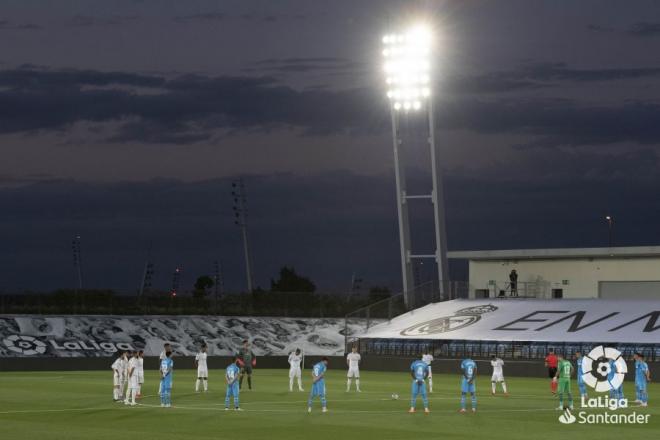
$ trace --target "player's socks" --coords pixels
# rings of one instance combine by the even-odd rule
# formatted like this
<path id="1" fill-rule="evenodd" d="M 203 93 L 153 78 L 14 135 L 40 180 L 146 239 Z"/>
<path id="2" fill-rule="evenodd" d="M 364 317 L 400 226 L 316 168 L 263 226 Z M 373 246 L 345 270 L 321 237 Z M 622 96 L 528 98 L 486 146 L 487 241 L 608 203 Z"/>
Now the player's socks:
<path id="1" fill-rule="evenodd" d="M 208 380 L 204 379 L 206 380 L 203 380 L 203 387 L 205 392 L 209 391 L 208 390 Z"/>
<path id="2" fill-rule="evenodd" d="M 195 391 L 198 392 L 199 392 L 200 384 L 201 380 L 199 379 L 196 380 Z"/>
<path id="3" fill-rule="evenodd" d="M 360 392 L 360 380 L 358 379 L 356 379 L 356 388 L 357 392 Z"/>
<path id="4" fill-rule="evenodd" d="M 507 394 L 508 394 L 507 387 L 505 382 L 500 383 L 502 384 L 502 388 L 504 393 Z"/>
<path id="5" fill-rule="evenodd" d="M 290 377 L 289 384 L 289 391 L 292 392 L 293 390 L 293 386 L 294 378 L 292 377 Z"/>
<path id="6" fill-rule="evenodd" d="M 251 391 L 252 387 L 252 383 L 251 376 L 248 376 L 247 382 L 248 380 L 248 386 Z"/>
<path id="7" fill-rule="evenodd" d="M 351 379 L 349 379 L 351 378 L 347 379 L 347 385 L 346 392 L 349 392 L 350 390 L 351 383 Z"/>
<path id="8" fill-rule="evenodd" d="M 297 378 L 297 379 L 299 391 L 304 391 L 303 387 L 302 386 L 302 382 L 300 377 Z"/>
<path id="9" fill-rule="evenodd" d="M 324 406 L 322 409 L 323 414 L 324 413 L 328 411 L 327 409 L 328 408 Z"/>
<path id="10" fill-rule="evenodd" d="M 495 382 L 491 382 L 492 394 L 494 395 L 496 392 L 496 384 Z"/>
<path id="11" fill-rule="evenodd" d="M 472 410 L 475 411 L 476 411 L 477 403 L 477 399 L 476 394 L 472 394 L 471 398 Z"/>
<path id="12" fill-rule="evenodd" d="M 429 392 L 433 392 L 433 382 L 431 377 L 429 377 L 428 380 L 429 388 Z"/>
<path id="13" fill-rule="evenodd" d="M 462 392 L 461 399 L 461 408 L 464 412 L 465 411 L 466 405 L 466 395 L 463 393 Z"/>

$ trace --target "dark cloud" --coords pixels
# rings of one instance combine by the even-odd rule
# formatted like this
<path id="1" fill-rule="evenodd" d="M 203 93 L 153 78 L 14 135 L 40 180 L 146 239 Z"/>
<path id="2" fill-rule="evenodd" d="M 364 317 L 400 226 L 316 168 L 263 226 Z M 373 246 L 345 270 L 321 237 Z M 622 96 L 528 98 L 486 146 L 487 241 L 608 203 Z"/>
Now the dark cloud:
<path id="1" fill-rule="evenodd" d="M 563 83 L 570 82 L 584 83 L 589 82 L 618 81 L 646 78 L 653 78 L 660 77 L 660 68 L 651 67 L 633 68 L 578 69 L 571 68 L 564 63 L 528 63 L 515 70 L 495 72 L 488 72 L 484 74 L 468 76 L 450 76 L 445 80 L 448 85 L 448 89 L 457 94 L 502 93 L 528 89 L 530 90 L 551 87 L 557 87 Z"/>
<path id="2" fill-rule="evenodd" d="M 660 22 L 640 22 L 632 24 L 628 27 L 627 32 L 630 35 L 638 37 L 656 37 L 660 36 Z"/>
<path id="3" fill-rule="evenodd" d="M 612 27 L 599 25 L 595 24 L 590 24 L 586 26 L 589 31 L 607 33 L 615 32 L 617 30 L 616 29 Z"/>
<path id="4" fill-rule="evenodd" d="M 139 19 L 139 17 L 135 15 L 122 15 L 102 16 L 80 15 L 75 15 L 68 20 L 66 24 L 72 27 L 81 27 L 104 26 L 113 26 L 120 25 L 135 21 Z"/>
<path id="5" fill-rule="evenodd" d="M 41 30 L 42 28 L 41 26 L 33 23 L 14 23 L 8 20 L 4 19 L 0 19 L 0 30 Z"/>
<path id="6" fill-rule="evenodd" d="M 312 88 L 300 90 L 281 85 L 273 77 L 211 77 L 200 75 L 185 75 L 168 79 L 160 76 L 113 72 L 20 68 L 0 71 L 0 85 L 8 89 L 0 92 L 0 133 L 28 132 L 38 130 L 61 130 L 78 121 L 119 123 L 119 131 L 108 138 L 114 141 L 192 143 L 210 139 L 217 130 L 270 130 L 276 128 L 299 128 L 310 134 L 334 134 L 344 132 L 386 132 L 387 117 L 381 90 L 370 88 L 339 90 Z M 623 142 L 654 144 L 660 143 L 660 104 L 654 101 L 633 101 L 618 105 L 581 104 L 576 100 L 537 98 L 531 99 L 497 96 L 472 96 L 477 92 L 502 92 L 545 85 L 563 81 L 584 82 L 608 81 L 660 76 L 660 68 L 620 69 L 571 69 L 562 64 L 528 66 L 518 71 L 500 73 L 460 80 L 452 88 L 454 98 L 446 97 L 438 111 L 438 121 L 444 129 L 458 129 L 486 133 L 531 134 L 530 144 L 574 145 Z M 297 65 L 308 61 L 297 59 L 263 60 L 264 63 Z M 332 59 L 314 59 L 317 64 L 334 63 Z M 151 89 L 151 93 L 140 93 L 139 88 Z"/>
<path id="7" fill-rule="evenodd" d="M 365 63 L 351 61 L 347 59 L 334 57 L 311 57 L 307 58 L 271 58 L 254 62 L 252 67 L 243 68 L 243 72 L 293 73 L 318 72 L 350 73 L 357 74 L 366 68 Z"/>
<path id="8" fill-rule="evenodd" d="M 223 13 L 219 12 L 208 12 L 204 13 L 200 13 L 175 17 L 174 21 L 182 23 L 195 22 L 213 22 L 222 21 L 226 19 L 227 15 Z"/>

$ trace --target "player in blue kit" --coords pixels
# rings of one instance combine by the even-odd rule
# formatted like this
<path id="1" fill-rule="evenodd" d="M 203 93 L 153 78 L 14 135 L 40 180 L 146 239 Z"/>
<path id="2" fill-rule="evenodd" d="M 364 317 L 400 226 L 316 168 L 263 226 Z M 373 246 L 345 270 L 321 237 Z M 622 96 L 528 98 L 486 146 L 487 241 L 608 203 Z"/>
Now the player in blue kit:
<path id="1" fill-rule="evenodd" d="M 234 356 L 233 361 L 226 369 L 225 379 L 226 383 L 225 410 L 229 410 L 230 401 L 232 396 L 234 401 L 234 409 L 240 412 L 239 399 L 240 386 L 239 388 L 240 369 L 237 364 L 239 359 L 238 356 Z"/>
<path id="2" fill-rule="evenodd" d="M 416 410 L 416 403 L 418 395 L 421 395 L 424 407 L 424 410 L 426 414 L 430 413 L 425 379 L 429 376 L 428 364 L 420 359 L 421 360 L 416 360 L 411 364 L 410 371 L 413 380 L 411 387 L 411 404 L 408 413 L 414 413 Z"/>
<path id="3" fill-rule="evenodd" d="M 616 399 L 624 399 L 623 382 L 619 387 L 615 389 L 611 389 L 609 392 L 609 397 Z M 616 364 L 613 360 L 609 360 L 609 371 L 607 379 L 611 383 L 615 376 L 617 372 L 617 368 Z"/>
<path id="4" fill-rule="evenodd" d="M 648 399 L 647 384 L 650 379 L 650 372 L 647 364 L 644 360 L 643 354 L 639 353 L 635 353 L 634 357 L 635 361 L 635 378 L 636 398 L 636 402 L 645 408 L 648 404 Z"/>
<path id="5" fill-rule="evenodd" d="M 581 351 L 576 351 L 575 353 L 577 380 L 579 391 L 581 397 L 588 398 L 587 392 L 586 385 L 582 377 L 584 373 L 583 374 L 582 365 L 583 357 Z"/>
<path id="6" fill-rule="evenodd" d="M 476 362 L 468 358 L 462 361 L 461 368 L 463 376 L 461 382 L 461 408 L 460 412 L 462 413 L 466 412 L 466 394 L 470 392 L 471 398 L 472 412 L 476 412 L 476 407 L 477 401 L 475 391 L 475 383 L 477 368 Z"/>
<path id="7" fill-rule="evenodd" d="M 316 396 L 320 397 L 322 408 L 322 412 L 327 412 L 327 406 L 324 376 L 327 369 L 328 361 L 328 357 L 323 357 L 321 361 L 315 364 L 312 370 L 312 388 L 308 400 L 308 412 L 311 413 L 313 400 Z"/>
<path id="8" fill-rule="evenodd" d="M 172 352 L 167 350 L 165 353 L 165 357 L 161 360 L 160 367 L 161 378 L 160 387 L 161 392 L 160 396 L 161 400 L 161 407 L 171 407 L 171 394 L 173 374 L 173 366 L 174 364 L 171 358 Z"/>

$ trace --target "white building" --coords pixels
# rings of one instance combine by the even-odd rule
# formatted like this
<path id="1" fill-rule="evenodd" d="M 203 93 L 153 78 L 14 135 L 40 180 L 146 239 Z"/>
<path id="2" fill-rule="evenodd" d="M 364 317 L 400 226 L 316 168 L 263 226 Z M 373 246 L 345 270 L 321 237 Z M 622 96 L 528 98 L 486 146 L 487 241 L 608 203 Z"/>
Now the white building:
<path id="1" fill-rule="evenodd" d="M 522 297 L 551 298 L 660 299 L 660 245 L 639 247 L 540 249 L 478 251 L 458 251 L 448 252 L 448 259 L 469 259 L 469 298 L 480 298 L 517 295 Z M 517 282 L 513 287 L 510 279 L 512 269 L 517 272 Z"/>

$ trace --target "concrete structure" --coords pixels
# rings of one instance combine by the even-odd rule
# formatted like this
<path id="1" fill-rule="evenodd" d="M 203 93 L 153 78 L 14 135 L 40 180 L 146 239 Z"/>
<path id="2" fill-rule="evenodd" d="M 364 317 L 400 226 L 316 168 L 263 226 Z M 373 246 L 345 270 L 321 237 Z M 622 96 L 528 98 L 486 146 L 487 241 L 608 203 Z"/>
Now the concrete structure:
<path id="1" fill-rule="evenodd" d="M 515 269 L 518 275 L 516 292 L 520 297 L 555 298 L 660 299 L 660 246 L 644 246 L 638 247 L 540 249 L 477 251 L 455 251 L 447 253 L 450 259 L 469 259 L 469 298 L 479 298 L 503 296 L 507 297 L 513 294 L 509 277 L 511 271 Z"/>

